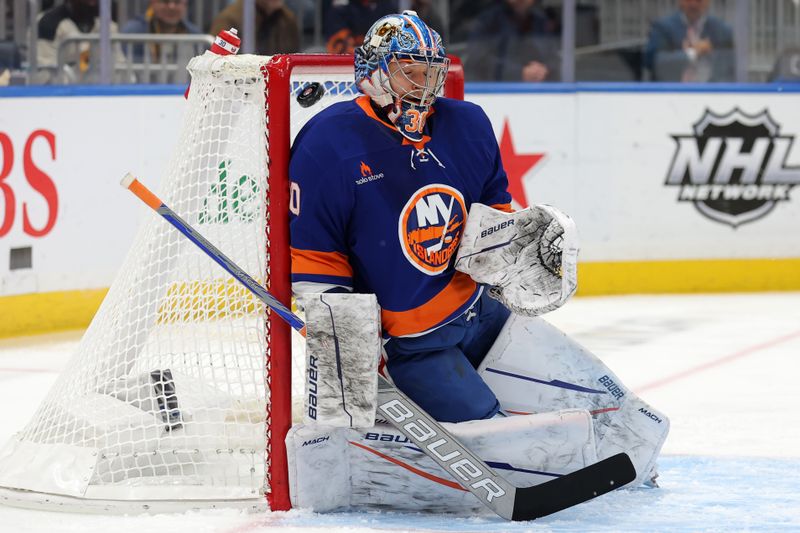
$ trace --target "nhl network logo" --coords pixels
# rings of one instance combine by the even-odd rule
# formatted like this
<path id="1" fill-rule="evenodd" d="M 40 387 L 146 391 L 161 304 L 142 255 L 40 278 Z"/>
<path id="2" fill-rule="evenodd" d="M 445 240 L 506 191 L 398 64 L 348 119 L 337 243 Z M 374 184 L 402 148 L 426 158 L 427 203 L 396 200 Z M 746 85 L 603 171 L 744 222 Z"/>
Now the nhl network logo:
<path id="1" fill-rule="evenodd" d="M 780 135 L 780 126 L 770 115 L 766 109 L 755 115 L 749 115 L 736 108 L 723 116 L 708 110 L 693 127 L 695 133 L 688 135 L 672 135 L 677 145 L 665 185 L 679 188 L 678 202 L 692 202 L 703 215 L 713 220 L 735 227 L 765 217 L 780 201 L 789 201 L 792 188 L 800 183 L 800 167 L 785 164 L 795 138 L 791 135 Z"/>

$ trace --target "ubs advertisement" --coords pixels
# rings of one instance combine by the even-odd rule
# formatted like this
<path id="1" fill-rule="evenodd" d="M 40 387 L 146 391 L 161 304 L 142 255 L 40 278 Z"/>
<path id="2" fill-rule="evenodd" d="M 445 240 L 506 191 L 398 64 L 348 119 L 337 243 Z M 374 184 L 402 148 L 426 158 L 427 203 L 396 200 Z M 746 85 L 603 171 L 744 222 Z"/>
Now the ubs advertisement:
<path id="1" fill-rule="evenodd" d="M 145 212 L 118 183 L 127 171 L 137 174 L 156 186 L 175 146 L 184 108 L 183 98 L 172 96 L 127 96 L 123 97 L 64 97 L 0 98 L 0 295 L 8 295 L 108 287 L 121 263 Z"/>

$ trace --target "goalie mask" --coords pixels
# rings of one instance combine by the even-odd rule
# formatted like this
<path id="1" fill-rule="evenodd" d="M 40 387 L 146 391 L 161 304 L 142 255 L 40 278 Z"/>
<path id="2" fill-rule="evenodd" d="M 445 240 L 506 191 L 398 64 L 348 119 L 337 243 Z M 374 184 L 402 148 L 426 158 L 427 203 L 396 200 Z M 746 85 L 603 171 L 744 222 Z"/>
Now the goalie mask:
<path id="1" fill-rule="evenodd" d="M 403 136 L 413 141 L 420 141 L 423 137 L 423 129 L 431 106 L 442 90 L 449 65 L 439 34 L 427 26 L 414 11 L 405 11 L 398 15 L 390 15 L 380 18 L 368 31 L 364 39 L 364 44 L 355 50 L 355 79 L 357 87 L 387 113 L 388 117 Z"/>

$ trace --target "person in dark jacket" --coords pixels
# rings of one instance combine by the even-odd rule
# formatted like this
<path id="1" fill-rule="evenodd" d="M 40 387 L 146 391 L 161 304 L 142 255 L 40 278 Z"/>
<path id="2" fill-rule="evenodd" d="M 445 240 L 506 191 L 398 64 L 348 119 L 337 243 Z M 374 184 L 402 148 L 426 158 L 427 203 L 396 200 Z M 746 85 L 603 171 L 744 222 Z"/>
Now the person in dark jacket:
<path id="1" fill-rule="evenodd" d="M 354 48 L 362 44 L 365 34 L 375 20 L 380 17 L 397 11 L 397 0 L 337 0 L 328 8 L 325 18 L 325 33 L 327 41 L 326 49 L 330 53 L 353 53 Z"/>
<path id="2" fill-rule="evenodd" d="M 58 73 L 55 68 L 59 62 L 59 52 L 64 41 L 89 33 L 98 33 L 100 28 L 98 0 L 66 0 L 45 11 L 38 17 L 35 30 L 37 35 L 37 64 L 41 70 L 34 75 L 32 83 L 37 84 L 50 83 L 63 79 L 72 82 L 86 82 L 95 81 L 99 60 L 91 49 L 88 41 L 73 41 L 71 45 L 67 44 L 61 52 L 61 60 L 64 71 Z M 124 61 L 120 47 L 116 45 L 112 48 L 115 62 Z M 112 21 L 110 28 L 112 35 L 118 31 L 117 25 Z"/>
<path id="3" fill-rule="evenodd" d="M 716 82 L 733 81 L 735 76 L 732 29 L 722 20 L 709 14 L 710 0 L 678 0 L 678 10 L 673 14 L 655 21 L 652 25 L 645 53 L 645 65 L 650 70 L 653 81 L 691 82 Z"/>
<path id="4" fill-rule="evenodd" d="M 300 32 L 298 22 L 293 12 L 286 7 L 283 0 L 256 0 L 255 30 L 256 28 L 255 53 L 262 55 L 272 55 L 278 53 L 293 53 L 299 51 L 300 43 Z M 243 18 L 244 4 L 243 0 L 237 0 L 221 11 L 212 22 L 210 30 L 210 35 L 216 35 L 221 31 L 236 27 L 243 39 Z"/>
<path id="5" fill-rule="evenodd" d="M 548 30 L 548 20 L 536 5 L 536 0 L 504 0 L 488 10 L 477 19 L 469 40 L 465 62 L 466 77 L 470 81 L 527 81 L 531 82 L 556 81 L 560 79 L 559 37 Z"/>
<path id="6" fill-rule="evenodd" d="M 126 34 L 202 34 L 202 30 L 186 19 L 187 11 L 187 0 L 150 0 L 149 7 L 144 14 L 131 19 L 121 28 L 121 33 Z M 133 47 L 133 58 L 139 63 L 144 55 L 144 46 L 137 45 Z M 160 53 L 160 48 L 156 43 L 151 46 L 151 59 L 158 60 Z"/>
<path id="7" fill-rule="evenodd" d="M 187 19 L 187 0 L 150 0 L 149 7 L 145 13 L 129 20 L 121 29 L 121 33 L 180 34 L 202 34 L 201 29 Z"/>

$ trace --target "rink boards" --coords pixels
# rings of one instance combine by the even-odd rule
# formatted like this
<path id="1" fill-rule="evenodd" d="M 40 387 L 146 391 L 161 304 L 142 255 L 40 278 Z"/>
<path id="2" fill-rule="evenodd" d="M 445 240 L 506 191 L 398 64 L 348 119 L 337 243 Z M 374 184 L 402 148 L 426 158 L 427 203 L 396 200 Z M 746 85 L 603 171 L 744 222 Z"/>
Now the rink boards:
<path id="1" fill-rule="evenodd" d="M 579 294 L 800 289 L 800 198 L 794 187 L 800 183 L 800 151 L 794 138 L 800 134 L 800 87 L 732 85 L 698 86 L 656 85 L 469 85 L 466 98 L 483 106 L 496 132 L 517 207 L 541 202 L 557 206 L 575 218 L 581 239 Z M 145 213 L 117 184 L 128 170 L 140 175 L 155 189 L 176 143 L 185 104 L 180 86 L 14 88 L 0 93 L 0 307 L 0 336 L 86 325 L 111 282 Z"/>

